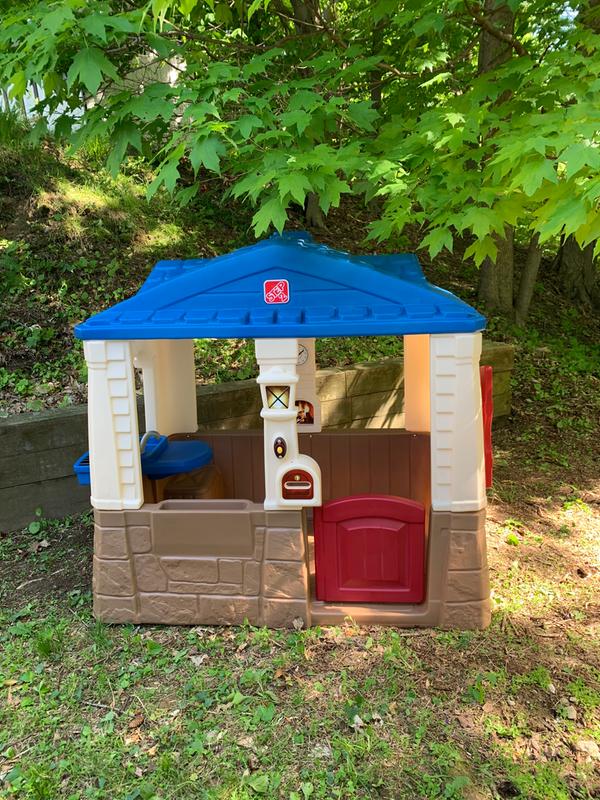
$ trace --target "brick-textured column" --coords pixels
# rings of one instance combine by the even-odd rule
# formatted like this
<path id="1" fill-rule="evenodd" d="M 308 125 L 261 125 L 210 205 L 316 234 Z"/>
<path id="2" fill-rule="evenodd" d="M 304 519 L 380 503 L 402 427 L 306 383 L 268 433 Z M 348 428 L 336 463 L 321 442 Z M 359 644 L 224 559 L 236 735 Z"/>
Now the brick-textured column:
<path id="1" fill-rule="evenodd" d="M 450 513 L 432 512 L 429 545 L 429 574 L 438 576 L 435 586 L 430 584 L 430 599 L 440 599 L 440 616 L 439 623 L 443 628 L 472 629 L 486 628 L 490 621 L 490 592 L 485 529 L 485 509 L 476 512 Z"/>
<path id="2" fill-rule="evenodd" d="M 481 333 L 430 336 L 431 431 L 430 435 L 431 451 L 431 486 L 433 511 L 475 512 L 486 505 L 483 433 L 479 363 L 481 351 Z"/>
<path id="3" fill-rule="evenodd" d="M 310 626 L 310 610 L 308 556 L 306 540 L 306 530 L 303 513 L 298 511 L 290 512 L 267 512 L 267 525 L 265 531 L 265 545 L 262 569 L 262 621 L 266 626 L 276 628 L 293 626 L 295 620 L 301 620 L 304 626 Z"/>
<path id="4" fill-rule="evenodd" d="M 107 510 L 136 509 L 142 505 L 144 499 L 143 495 L 135 385 L 132 356 L 129 342 L 115 341 L 85 341 L 84 352 L 88 368 L 88 423 L 91 483 L 91 503 L 94 508 Z"/>

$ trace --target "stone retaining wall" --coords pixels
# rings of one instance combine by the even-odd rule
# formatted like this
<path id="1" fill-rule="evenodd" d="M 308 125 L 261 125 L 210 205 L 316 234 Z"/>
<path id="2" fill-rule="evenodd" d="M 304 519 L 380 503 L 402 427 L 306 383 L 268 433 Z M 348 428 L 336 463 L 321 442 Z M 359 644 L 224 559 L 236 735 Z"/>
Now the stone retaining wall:
<path id="1" fill-rule="evenodd" d="M 89 488 L 79 486 L 72 472 L 72 464 L 87 448 L 87 406 L 16 415 L 0 422 L 0 531 L 8 531 L 27 524 L 34 516 L 38 506 L 46 517 L 61 517 L 89 509 Z M 324 428 L 397 428 L 403 426 L 403 359 L 390 359 L 343 369 L 318 370 L 317 385 L 322 404 Z M 259 390 L 254 379 L 244 381 L 198 387 L 199 430 L 222 429 L 248 429 L 261 427 Z M 496 419 L 508 415 L 511 407 L 511 373 L 513 368 L 514 348 L 510 345 L 484 341 L 481 363 L 492 365 L 494 370 L 494 415 Z M 144 430 L 142 405 L 140 400 L 140 428 Z"/>

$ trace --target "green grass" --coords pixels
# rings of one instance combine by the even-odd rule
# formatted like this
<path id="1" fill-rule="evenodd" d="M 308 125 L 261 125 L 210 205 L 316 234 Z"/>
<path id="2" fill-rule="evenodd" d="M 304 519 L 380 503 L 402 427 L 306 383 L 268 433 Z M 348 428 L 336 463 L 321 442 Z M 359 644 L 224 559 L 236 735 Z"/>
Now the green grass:
<path id="1" fill-rule="evenodd" d="M 506 744 L 531 731 L 523 723 L 523 712 L 514 713 L 512 721 L 493 721 L 477 731 L 456 718 L 473 714 L 467 674 L 449 686 L 442 663 L 451 657 L 452 644 L 427 632 L 411 637 L 395 631 L 341 629 L 276 632 L 245 627 L 229 631 L 100 625 L 91 619 L 86 602 L 72 601 L 41 611 L 33 606 L 3 616 L 1 640 L 0 784 L 2 796 L 20 798 L 91 798 L 117 800 L 132 798 L 400 798 L 453 798 L 493 796 L 493 786 L 511 785 L 510 797 L 539 798 L 586 797 L 586 766 L 576 769 L 577 795 L 572 795 L 558 763 L 533 764 L 509 758 Z M 464 653 L 472 659 L 481 648 L 498 658 L 493 642 L 498 630 L 473 635 Z M 498 694 L 508 676 L 487 672 L 476 679 Z M 591 690 L 579 679 L 580 694 Z"/>

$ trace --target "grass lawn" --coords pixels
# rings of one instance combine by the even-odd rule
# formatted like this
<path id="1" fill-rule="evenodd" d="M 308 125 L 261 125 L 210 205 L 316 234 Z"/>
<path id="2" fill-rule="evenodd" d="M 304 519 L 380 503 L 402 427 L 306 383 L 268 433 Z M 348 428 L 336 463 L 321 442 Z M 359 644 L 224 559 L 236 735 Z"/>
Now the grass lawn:
<path id="1" fill-rule="evenodd" d="M 20 533 L 0 534 L 0 797 L 23 800 L 232 800 L 333 798 L 587 800 L 600 797 L 600 613 L 599 588 L 600 326 L 596 318 L 563 302 L 553 287 L 551 266 L 545 262 L 528 330 L 520 331 L 495 318 L 490 321 L 491 336 L 515 342 L 514 414 L 495 433 L 495 479 L 489 505 L 488 536 L 494 608 L 492 627 L 480 633 L 345 627 L 279 632 L 248 627 L 236 629 L 105 626 L 91 616 L 91 517 L 56 522 L 41 517 Z M 87 163 L 68 161 L 51 149 L 0 153 L 3 305 L 0 326 L 0 401 L 5 414 L 82 401 L 85 378 L 80 351 L 72 347 L 71 324 L 132 292 L 158 257 L 212 255 L 249 242 L 248 210 L 218 204 L 210 185 L 199 206 L 181 212 L 159 195 L 148 208 L 143 199 L 141 167 L 133 163 L 116 182 L 99 173 L 93 181 L 94 153 L 87 153 Z M 245 343 L 198 344 L 198 380 L 224 380 L 253 374 L 252 349 Z M 322 366 L 397 354 L 397 339 L 322 341 L 318 355 Z M 349 204 L 330 218 L 322 241 L 358 252 L 368 211 Z M 458 255 L 424 263 L 429 276 L 473 302 L 476 274 Z M 414 247 L 417 241 L 393 242 L 390 249 Z"/>

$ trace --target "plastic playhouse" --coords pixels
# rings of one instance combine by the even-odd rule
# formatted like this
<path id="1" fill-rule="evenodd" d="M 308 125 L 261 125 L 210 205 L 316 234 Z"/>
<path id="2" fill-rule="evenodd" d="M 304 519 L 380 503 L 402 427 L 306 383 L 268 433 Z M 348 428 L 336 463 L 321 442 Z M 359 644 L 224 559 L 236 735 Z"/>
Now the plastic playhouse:
<path id="1" fill-rule="evenodd" d="M 275 627 L 341 623 L 349 616 L 361 623 L 478 628 L 488 625 L 490 613 L 485 534 L 486 454 L 490 472 L 491 376 L 478 367 L 485 318 L 455 296 L 427 282 L 414 255 L 354 256 L 314 243 L 308 234 L 288 233 L 212 259 L 158 262 L 137 294 L 77 326 L 89 370 L 89 452 L 75 464 L 80 481 L 90 483 L 95 516 L 94 607 L 97 618 L 113 622 L 204 624 L 251 624 Z M 385 334 L 404 336 L 404 429 L 322 431 L 315 376 L 315 338 Z M 193 339 L 254 338 L 264 427 L 260 430 L 198 432 Z M 140 437 L 135 372 L 141 370 L 146 433 Z"/>

